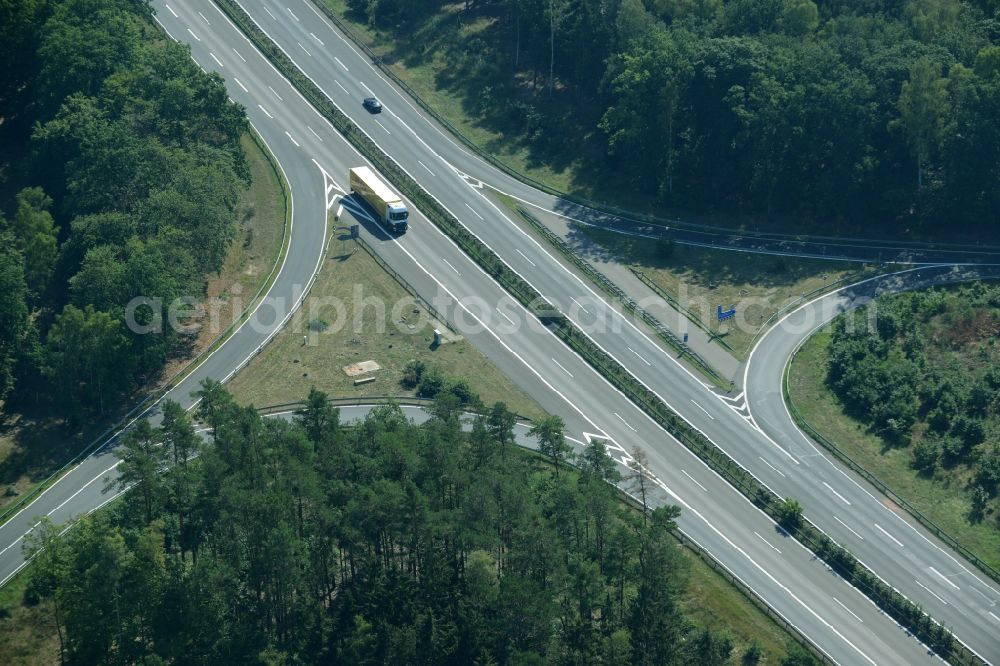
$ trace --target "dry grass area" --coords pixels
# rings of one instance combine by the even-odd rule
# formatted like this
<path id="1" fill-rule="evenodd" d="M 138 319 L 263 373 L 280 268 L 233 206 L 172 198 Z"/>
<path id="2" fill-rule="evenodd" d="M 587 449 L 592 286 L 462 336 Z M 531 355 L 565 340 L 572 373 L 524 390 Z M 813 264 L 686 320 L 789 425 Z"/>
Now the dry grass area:
<path id="1" fill-rule="evenodd" d="M 393 396 L 413 395 L 399 384 L 409 360 L 421 360 L 429 367 L 436 367 L 444 376 L 464 379 L 487 405 L 502 400 L 514 411 L 532 418 L 542 417 L 545 411 L 465 339 L 447 334 L 443 345 L 433 347 L 433 329 L 448 330 L 413 301 L 412 297 L 362 249 L 347 245 L 347 254 L 327 257 L 304 306 L 257 358 L 231 380 L 229 387 L 239 402 L 261 406 L 291 402 L 304 399 L 312 385 L 335 397 Z M 381 369 L 364 376 L 374 377 L 374 381 L 360 385 L 343 371 L 344 366 L 369 360 L 377 362 Z M 312 306 L 321 301 L 343 303 L 346 309 L 340 312 L 332 305 Z M 341 241 L 333 241 L 330 254 L 342 252 Z M 370 304 L 363 308 L 357 307 L 364 299 Z"/>
<path id="2" fill-rule="evenodd" d="M 24 592 L 28 582 L 29 576 L 22 574 L 10 581 L 4 588 L 0 589 L 0 664 L 7 666 L 39 666 L 59 663 L 59 649 L 58 636 L 53 623 L 50 609 L 44 605 L 27 605 L 23 603 Z"/>
<path id="3" fill-rule="evenodd" d="M 728 347 L 736 358 L 745 359 L 754 336 L 775 312 L 798 301 L 805 295 L 828 286 L 846 276 L 864 269 L 860 263 L 765 255 L 703 248 L 677 244 L 667 247 L 650 240 L 592 228 L 580 228 L 580 232 L 609 252 L 616 259 L 642 273 L 681 304 Z M 720 304 L 724 311 L 734 305 L 738 313 L 733 320 L 720 323 L 717 319 L 717 308 Z"/>
<path id="4" fill-rule="evenodd" d="M 221 300 L 219 321 L 230 322 L 237 317 L 268 277 L 282 246 L 285 215 L 285 203 L 278 179 L 266 156 L 249 136 L 244 136 L 242 142 L 252 174 L 252 186 L 242 193 L 237 210 L 237 231 L 222 270 L 218 274 L 207 276 L 207 298 Z M 89 423 L 81 433 L 67 432 L 60 419 L 43 414 L 29 416 L 7 412 L 0 414 L 0 510 L 40 483 L 99 435 L 118 416 L 110 415 L 104 421 Z M 198 353 L 209 346 L 221 331 L 213 331 L 206 325 L 164 368 L 155 381 L 162 382 L 175 374 Z M 125 412 L 155 385 L 138 390 L 118 408 L 121 413 Z M 241 295 L 242 305 L 230 296 L 237 293 Z"/>

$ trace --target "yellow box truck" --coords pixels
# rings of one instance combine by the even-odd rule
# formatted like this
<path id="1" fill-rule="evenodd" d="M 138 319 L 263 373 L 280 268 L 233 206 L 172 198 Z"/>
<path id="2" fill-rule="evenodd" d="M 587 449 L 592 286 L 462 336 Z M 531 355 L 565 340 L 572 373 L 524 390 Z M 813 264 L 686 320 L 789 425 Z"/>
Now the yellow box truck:
<path id="1" fill-rule="evenodd" d="M 358 195 L 375 214 L 376 218 L 392 233 L 399 234 L 405 232 L 408 226 L 407 220 L 408 212 L 400 197 L 393 192 L 368 166 L 350 168 L 349 173 L 350 190 Z"/>

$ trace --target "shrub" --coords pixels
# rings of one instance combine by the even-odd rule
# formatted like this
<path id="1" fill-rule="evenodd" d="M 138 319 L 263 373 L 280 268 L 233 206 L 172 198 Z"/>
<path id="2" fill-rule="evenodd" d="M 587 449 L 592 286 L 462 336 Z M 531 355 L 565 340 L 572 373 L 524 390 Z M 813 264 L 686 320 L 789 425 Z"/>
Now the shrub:
<path id="1" fill-rule="evenodd" d="M 409 360 L 405 366 L 402 374 L 401 383 L 404 388 L 411 389 L 415 388 L 420 382 L 422 376 L 425 370 L 425 364 L 419 360 Z"/>
<path id="2" fill-rule="evenodd" d="M 925 438 L 913 448 L 911 466 L 922 474 L 927 475 L 933 474 L 941 455 L 941 447 L 938 441 L 931 438 Z"/>
<path id="3" fill-rule="evenodd" d="M 801 505 L 795 499 L 786 498 L 778 510 L 779 524 L 787 530 L 793 532 L 801 525 L 803 513 Z"/>

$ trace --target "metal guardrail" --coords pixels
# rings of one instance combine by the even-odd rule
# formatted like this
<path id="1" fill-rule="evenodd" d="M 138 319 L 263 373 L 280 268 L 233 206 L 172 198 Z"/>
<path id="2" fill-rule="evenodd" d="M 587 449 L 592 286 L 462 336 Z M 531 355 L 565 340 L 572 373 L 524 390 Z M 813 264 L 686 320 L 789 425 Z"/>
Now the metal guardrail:
<path id="1" fill-rule="evenodd" d="M 559 190 L 518 171 L 497 158 L 472 140 L 441 115 L 387 65 L 383 57 L 378 54 L 347 25 L 324 0 L 315 0 L 313 4 L 342 32 L 396 85 L 401 88 L 429 115 L 478 156 L 509 176 L 548 194 L 589 208 L 625 219 L 638 221 L 657 226 L 674 226 L 694 230 L 734 234 L 764 240 L 774 240 L 790 242 L 821 241 L 835 241 L 841 244 L 867 246 L 874 242 L 890 242 L 877 239 L 860 239 L 813 235 L 806 237 L 801 235 L 754 231 L 687 222 L 676 218 L 667 219 L 626 210 L 597 202 Z M 1000 246 L 991 245 L 932 243 L 893 240 L 899 249 L 906 248 L 917 250 L 941 250 L 1000 251 Z"/>
<path id="2" fill-rule="evenodd" d="M 788 390 L 788 376 L 786 371 L 783 381 L 784 399 L 795 422 L 801 427 L 814 439 L 850 469 L 866 480 L 895 503 L 904 509 L 923 526 L 983 572 L 995 582 L 1000 583 L 1000 573 L 989 564 L 970 551 L 956 539 L 939 527 L 905 499 L 901 497 L 877 477 L 839 448 L 836 444 L 821 433 L 804 417 L 794 403 Z"/>
<path id="3" fill-rule="evenodd" d="M 307 100 L 312 102 L 350 142 L 424 211 L 430 221 L 437 225 L 490 275 L 528 308 L 541 301 L 547 314 L 539 315 L 547 320 L 556 334 L 662 426 L 699 455 L 735 487 L 772 516 L 776 516 L 775 502 L 782 501 L 745 469 L 694 430 L 639 381 L 613 360 L 548 304 L 544 303 L 537 292 L 454 217 L 450 216 L 436 199 L 428 193 L 377 146 L 355 128 L 354 124 L 326 99 L 311 80 L 304 76 L 233 0 L 216 0 L 216 2 L 283 74 L 293 82 Z M 869 598 L 878 603 L 911 630 L 929 638 L 951 659 L 953 639 L 945 629 L 943 635 L 929 634 L 914 620 L 924 617 L 916 606 L 903 599 L 888 586 L 880 586 L 874 575 L 870 575 L 872 582 Z M 955 659 L 954 663 L 964 666 L 975 662 Z M 853 556 L 844 551 L 850 562 L 857 563 Z"/>
<path id="4" fill-rule="evenodd" d="M 82 460 L 105 446 L 116 433 L 130 426 L 135 420 L 134 415 L 143 413 L 154 405 L 200 365 L 212 353 L 221 346 L 236 329 L 243 323 L 258 301 L 273 282 L 283 257 L 287 250 L 290 211 L 288 186 L 281 171 L 263 140 L 251 125 L 248 133 L 267 160 L 278 181 L 285 204 L 285 215 L 281 248 L 268 276 L 237 320 L 232 323 L 204 349 L 153 392 L 142 399 L 140 403 L 91 440 L 89 444 L 66 463 L 19 498 L 0 513 L 0 526 L 43 493 L 56 481 Z"/>
<path id="5" fill-rule="evenodd" d="M 717 342 L 731 352 L 736 352 L 723 338 L 717 335 L 694 313 L 688 308 L 680 303 L 676 298 L 647 276 L 642 272 L 630 266 L 631 272 L 642 282 L 657 295 L 662 298 L 686 317 L 691 322 L 710 335 L 710 341 Z"/>
<path id="6" fill-rule="evenodd" d="M 713 367 L 696 352 L 692 351 L 679 337 L 659 321 L 656 317 L 640 306 L 616 284 L 595 267 L 583 259 L 568 246 L 565 241 L 545 226 L 521 206 L 515 204 L 515 209 L 521 218 L 548 242 L 557 248 L 562 255 L 589 278 L 593 282 L 620 303 L 628 310 L 640 318 L 656 332 L 659 337 L 683 356 L 687 356 L 707 377 L 721 387 L 728 388 L 729 386 Z"/>
<path id="7" fill-rule="evenodd" d="M 421 305 L 433 316 L 453 332 L 457 334 L 458 332 L 447 318 L 439 311 L 426 299 L 417 292 L 403 277 L 375 252 L 368 242 L 359 235 L 355 237 L 356 243 L 385 271 L 417 301 Z"/>

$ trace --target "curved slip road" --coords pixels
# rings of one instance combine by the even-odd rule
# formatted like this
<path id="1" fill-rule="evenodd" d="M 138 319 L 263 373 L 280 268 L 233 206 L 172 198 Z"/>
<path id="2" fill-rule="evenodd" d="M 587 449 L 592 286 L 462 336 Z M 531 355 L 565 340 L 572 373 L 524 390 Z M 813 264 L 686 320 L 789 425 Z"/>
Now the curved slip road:
<path id="1" fill-rule="evenodd" d="M 774 524 L 636 408 L 509 297 L 430 223 L 415 213 L 409 234 L 391 242 L 360 214 L 363 231 L 380 255 L 474 343 L 550 412 L 563 415 L 569 436 L 579 443 L 594 435 L 607 441 L 616 460 L 628 459 L 630 450 L 641 446 L 662 491 L 684 510 L 678 525 L 838 663 L 909 664 L 934 660 L 927 650 L 800 546 L 784 537 Z M 251 7 L 251 12 L 272 34 L 295 25 L 291 46 L 302 49 L 296 61 L 307 58 L 321 87 L 409 170 L 426 168 L 421 182 L 465 222 L 548 298 L 562 304 L 568 314 L 637 376 L 678 406 L 681 412 L 729 450 L 755 433 L 725 402 L 700 383 L 640 329 L 612 309 L 557 260 L 510 221 L 449 165 L 420 147 L 421 142 L 391 110 L 377 118 L 358 113 L 366 82 L 346 75 L 365 62 L 344 61 L 351 49 L 315 14 L 312 27 L 302 25 L 308 5 L 295 8 L 272 3 Z M 224 75 L 233 99 L 243 104 L 288 174 L 296 204 L 293 236 L 311 221 L 301 216 L 303 199 L 320 209 L 344 204 L 349 214 L 354 206 L 340 199 L 347 168 L 364 162 L 252 48 L 243 36 L 209 3 L 189 1 L 182 3 L 157 2 L 158 18 L 169 34 L 190 44 L 195 61 Z M 63 479 L 14 521 L 0 528 L 0 571 L 5 577 L 22 563 L 17 539 L 32 523 L 30 516 L 48 514 L 59 523 L 93 508 L 92 488 L 110 474 L 113 461 L 107 454 L 87 460 L 88 472 Z M 310 251 L 318 257 L 321 236 L 311 235 Z M 385 143 L 406 135 L 410 149 Z M 226 376 L 238 362 L 216 375 Z"/>

